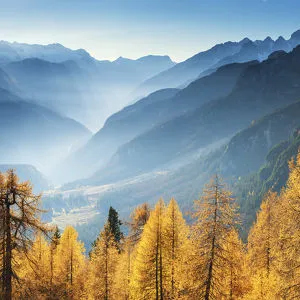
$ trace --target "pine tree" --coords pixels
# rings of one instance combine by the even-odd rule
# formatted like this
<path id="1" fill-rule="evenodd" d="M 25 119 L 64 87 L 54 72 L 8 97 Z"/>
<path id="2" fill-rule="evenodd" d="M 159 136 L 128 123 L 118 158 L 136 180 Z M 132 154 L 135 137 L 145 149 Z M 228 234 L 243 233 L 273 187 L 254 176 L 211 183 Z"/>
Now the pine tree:
<path id="1" fill-rule="evenodd" d="M 224 245 L 227 241 L 230 234 L 238 222 L 237 208 L 234 200 L 231 196 L 231 192 L 226 190 L 220 178 L 216 175 L 210 182 L 203 191 L 203 195 L 200 200 L 195 201 L 195 211 L 194 216 L 196 219 L 196 223 L 193 229 L 194 255 L 193 254 L 194 275 L 197 281 L 195 284 L 195 294 L 204 300 L 221 299 L 224 295 L 224 284 L 222 271 L 226 266 L 226 258 L 227 252 Z"/>
<path id="2" fill-rule="evenodd" d="M 57 271 L 57 267 L 55 264 L 55 260 L 57 248 L 59 244 L 61 236 L 60 232 L 57 226 L 56 226 L 53 234 L 51 238 L 50 245 L 50 256 L 49 260 L 50 268 L 50 281 L 49 286 L 50 284 L 49 291 L 50 298 L 56 298 L 56 291 L 59 290 L 59 287 L 57 287 L 56 276 Z"/>
<path id="3" fill-rule="evenodd" d="M 122 224 L 122 223 L 119 218 L 118 213 L 114 208 L 110 207 L 109 211 L 108 218 L 109 227 L 116 243 L 116 244 L 119 249 L 119 245 L 121 240 L 123 236 L 123 234 L 121 231 L 120 227 Z"/>

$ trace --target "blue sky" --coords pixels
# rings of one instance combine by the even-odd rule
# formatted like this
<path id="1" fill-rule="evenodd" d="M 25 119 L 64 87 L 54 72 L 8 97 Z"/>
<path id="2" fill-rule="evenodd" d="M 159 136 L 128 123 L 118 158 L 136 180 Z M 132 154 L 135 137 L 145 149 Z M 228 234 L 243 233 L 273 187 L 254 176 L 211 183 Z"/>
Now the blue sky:
<path id="1" fill-rule="evenodd" d="M 46 44 L 57 42 L 73 49 L 83 48 L 99 59 L 115 59 L 120 56 L 135 58 L 149 54 L 168 54 L 176 61 L 181 61 L 196 53 L 207 49 L 218 43 L 230 40 L 235 41 L 247 36 L 252 39 L 262 39 L 269 35 L 273 38 L 283 35 L 287 39 L 293 31 L 300 29 L 300 0 L 294 0 L 0 0 L 0 40 L 16 41 L 20 42 Z"/>

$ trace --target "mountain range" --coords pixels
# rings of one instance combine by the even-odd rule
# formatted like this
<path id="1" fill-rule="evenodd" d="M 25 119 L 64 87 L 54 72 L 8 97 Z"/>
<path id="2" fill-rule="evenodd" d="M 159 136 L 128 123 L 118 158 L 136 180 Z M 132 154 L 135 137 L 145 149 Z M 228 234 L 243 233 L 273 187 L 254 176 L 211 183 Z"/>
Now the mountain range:
<path id="1" fill-rule="evenodd" d="M 82 208 L 85 214 L 94 215 L 111 205 L 118 208 L 121 215 L 126 216 L 132 207 L 142 201 L 154 202 L 161 196 L 168 198 L 175 196 L 182 207 L 189 208 L 204 184 L 212 174 L 219 173 L 225 177 L 240 201 L 247 226 L 252 222 L 265 187 L 280 187 L 284 185 L 287 162 L 296 152 L 300 122 L 300 31 L 295 31 L 288 40 L 280 37 L 275 41 L 268 37 L 261 41 L 246 38 L 238 42 L 226 42 L 200 53 L 176 65 L 168 56 L 147 56 L 134 60 L 121 57 L 114 61 L 101 61 L 92 57 L 84 50 L 72 50 L 58 44 L 43 46 L 0 42 L 0 135 L 2 142 L 0 146 L 0 163 L 4 169 L 14 165 L 29 177 L 43 178 L 39 171 L 47 175 L 48 183 L 34 179 L 41 189 L 49 187 L 49 183 L 63 186 L 47 193 L 46 207 L 51 208 L 52 202 L 57 209 L 49 218 L 63 219 L 59 214 L 73 214 Z M 256 190 L 253 198 L 245 196 L 247 189 Z M 88 128 L 99 129 L 93 134 Z M 254 202 L 253 209 L 248 208 Z"/>
<path id="2" fill-rule="evenodd" d="M 277 109 L 300 99 L 300 87 L 298 83 L 300 79 L 299 67 L 300 59 L 300 47 L 296 47 L 292 52 L 277 51 L 270 55 L 268 59 L 261 62 L 255 61 L 231 64 L 221 67 L 211 74 L 195 81 L 182 90 L 169 89 L 158 91 L 130 106 L 109 118 L 104 126 L 87 144 L 71 157 L 67 163 L 62 165 L 62 170 L 71 170 L 72 176 L 86 177 L 98 167 L 101 167 L 91 178 L 90 183 L 96 184 L 105 183 L 148 172 L 163 165 L 191 157 L 198 151 L 220 140 L 229 138 L 237 132 L 247 126 L 253 121 Z M 161 101 L 152 101 L 155 96 Z M 65 178 L 69 178 L 65 172 Z"/>
<path id="3" fill-rule="evenodd" d="M 257 60 L 261 61 L 266 59 L 273 51 L 283 50 L 287 52 L 291 51 L 296 46 L 300 43 L 300 29 L 291 35 L 290 39 L 286 40 L 281 36 L 276 40 L 273 40 L 269 37 L 263 40 L 257 40 L 253 41 L 248 38 L 244 38 L 239 42 L 226 42 L 222 44 L 218 44 L 206 51 L 199 53 L 167 70 L 160 73 L 147 80 L 137 89 L 136 93 L 143 95 L 162 88 L 180 87 L 190 82 L 203 74 L 207 74 L 207 69 L 211 72 L 221 66 L 224 65 L 235 62 L 244 62 L 252 60 Z"/>
<path id="4" fill-rule="evenodd" d="M 0 67 L 10 78 L 15 84 L 17 88 L 12 91 L 20 96 L 28 98 L 32 102 L 44 105 L 51 109 L 75 119 L 93 130 L 98 129 L 109 115 L 123 107 L 131 101 L 129 95 L 132 90 L 145 80 L 158 73 L 171 67 L 175 64 L 168 56 L 159 56 L 149 55 L 136 60 L 121 58 L 114 61 L 100 61 L 94 58 L 83 49 L 71 50 L 59 44 L 41 45 L 33 45 L 0 41 Z"/>

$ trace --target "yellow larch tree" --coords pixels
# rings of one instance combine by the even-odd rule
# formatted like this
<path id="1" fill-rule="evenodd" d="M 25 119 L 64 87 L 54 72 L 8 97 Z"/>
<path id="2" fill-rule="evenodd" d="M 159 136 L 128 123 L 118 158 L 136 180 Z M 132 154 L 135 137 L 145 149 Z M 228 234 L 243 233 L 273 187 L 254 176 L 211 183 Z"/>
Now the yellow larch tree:
<path id="1" fill-rule="evenodd" d="M 140 239 L 143 232 L 144 227 L 148 220 L 150 215 L 151 210 L 149 205 L 147 203 L 143 203 L 135 208 L 133 212 L 131 213 L 130 218 L 129 227 L 130 225 L 130 231 L 129 238 L 131 242 L 131 243 L 135 245 Z"/>
<path id="2" fill-rule="evenodd" d="M 23 283 L 18 287 L 16 292 L 19 298 L 42 299 L 47 299 L 50 295 L 50 248 L 48 243 L 42 235 L 38 234 L 35 239 L 31 248 L 26 255 L 24 252 L 19 258 L 20 266 L 19 281 Z"/>
<path id="3" fill-rule="evenodd" d="M 300 234 L 299 236 L 300 228 L 300 152 L 299 150 L 297 157 L 289 162 L 290 174 L 286 186 L 282 191 L 280 196 L 281 202 L 277 214 L 280 219 L 277 223 L 275 231 L 278 232 L 277 252 L 278 260 L 278 268 L 277 268 L 280 279 L 278 286 L 279 292 L 279 296 L 283 299 L 300 299 Z"/>
<path id="4" fill-rule="evenodd" d="M 164 287 L 164 295 L 165 299 L 189 299 L 189 293 L 191 286 L 191 274 L 188 267 L 189 253 L 191 246 L 189 239 L 189 229 L 184 219 L 175 199 L 171 199 L 164 216 L 162 227 L 163 262 L 164 276 L 163 289 Z"/>
<path id="5" fill-rule="evenodd" d="M 137 246 L 137 251 L 133 267 L 132 277 L 130 283 L 131 299 L 142 300 L 160 299 L 160 300 L 164 299 L 163 290 L 163 277 L 164 277 L 162 245 L 163 221 L 165 210 L 165 206 L 164 202 L 161 198 L 156 205 L 153 211 L 151 211 L 149 219 L 144 228 L 142 236 Z"/>
<path id="6" fill-rule="evenodd" d="M 223 279 L 223 271 L 226 267 L 227 255 L 226 245 L 231 233 L 235 228 L 238 222 L 237 207 L 230 191 L 228 191 L 217 174 L 204 189 L 202 197 L 195 202 L 195 211 L 194 215 L 196 222 L 193 228 L 192 236 L 194 245 L 193 249 L 192 262 L 194 269 L 193 271 L 195 280 L 193 297 L 196 299 L 203 299 L 205 300 L 220 299 L 229 293 L 226 290 L 226 283 Z"/>
<path id="7" fill-rule="evenodd" d="M 85 292 L 83 286 L 84 282 L 82 277 L 84 276 L 85 268 L 86 265 L 84 253 L 85 251 L 83 243 L 78 240 L 78 234 L 76 230 L 71 226 L 67 226 L 62 234 L 55 254 L 54 263 L 57 269 L 57 289 L 60 285 L 62 295 L 59 296 L 63 299 L 65 298 L 70 299 L 80 299 L 84 298 Z"/>
<path id="8" fill-rule="evenodd" d="M 1 292 L 0 297 L 7 300 L 12 299 L 13 293 L 13 285 L 18 286 L 19 280 L 12 280 L 18 278 L 17 270 L 18 268 L 18 262 L 16 258 L 20 257 L 22 253 L 27 254 L 32 244 L 32 239 L 36 233 L 48 234 L 49 228 L 40 221 L 40 214 L 42 211 L 40 208 L 40 195 L 35 195 L 30 182 L 20 182 L 17 176 L 13 170 L 9 170 L 4 174 L 0 174 L 0 213 L 1 217 L 0 232 L 1 278 Z"/>
<path id="9" fill-rule="evenodd" d="M 277 292 L 276 287 L 279 284 L 277 276 L 276 259 L 277 256 L 276 249 L 278 242 L 277 236 L 278 230 L 277 224 L 278 212 L 278 197 L 276 193 L 269 191 L 264 198 L 259 211 L 257 214 L 257 219 L 250 232 L 248 238 L 248 261 L 250 273 L 250 278 L 252 282 L 252 293 L 247 297 L 251 299 L 275 299 Z"/>
<path id="10" fill-rule="evenodd" d="M 224 240 L 222 247 L 224 250 L 222 266 L 222 290 L 221 294 L 220 299 L 228 300 L 239 299 L 244 299 L 245 295 L 250 291 L 249 276 L 246 261 L 246 251 L 245 246 L 240 239 L 237 230 L 233 229 Z"/>
<path id="11" fill-rule="evenodd" d="M 114 287 L 114 283 L 116 271 L 117 266 L 119 257 L 119 249 L 117 245 L 111 230 L 108 221 L 104 227 L 96 241 L 90 255 L 90 267 L 88 285 L 88 289 L 89 299 L 118 299 L 115 295 L 113 287 Z"/>
<path id="12" fill-rule="evenodd" d="M 130 281 L 132 270 L 133 250 L 133 246 L 130 241 L 127 237 L 123 244 L 122 251 L 119 255 L 118 263 L 116 267 L 115 272 L 113 283 L 113 287 L 114 295 L 117 295 L 116 299 L 122 300 L 126 300 L 130 299 Z"/>
<path id="13" fill-rule="evenodd" d="M 130 216 L 130 220 L 124 223 L 129 227 L 129 232 L 128 236 L 124 239 L 123 244 L 122 250 L 116 270 L 114 285 L 115 292 L 119 297 L 119 299 L 129 299 L 130 295 L 130 282 L 132 274 L 133 264 L 135 260 L 136 254 L 136 246 L 140 239 L 143 232 L 144 227 L 147 222 L 149 218 L 151 209 L 147 203 L 143 203 L 134 209 Z"/>

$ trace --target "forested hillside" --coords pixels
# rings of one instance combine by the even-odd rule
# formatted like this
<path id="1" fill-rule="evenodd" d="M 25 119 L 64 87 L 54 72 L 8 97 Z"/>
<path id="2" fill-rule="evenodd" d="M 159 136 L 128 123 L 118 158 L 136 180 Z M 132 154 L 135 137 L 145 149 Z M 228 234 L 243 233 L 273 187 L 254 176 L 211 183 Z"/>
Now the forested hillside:
<path id="1" fill-rule="evenodd" d="M 1 249 L 2 299 L 37 299 L 285 299 L 296 299 L 300 297 L 300 274 L 298 269 L 299 259 L 297 254 L 299 239 L 296 229 L 299 225 L 299 214 L 300 152 L 289 161 L 289 173 L 286 186 L 278 193 L 267 189 L 245 245 L 240 239 L 238 233 L 243 217 L 240 213 L 237 202 L 219 176 L 215 175 L 204 188 L 199 199 L 195 200 L 193 208 L 189 213 L 191 221 L 187 224 L 179 207 L 173 198 L 166 204 L 162 198 L 152 207 L 145 203 L 135 208 L 132 212 L 130 219 L 122 222 L 128 227 L 128 235 L 122 232 L 122 223 L 116 210 L 110 207 L 107 220 L 98 237 L 92 245 L 91 251 L 87 254 L 76 230 L 68 225 L 61 234 L 57 229 L 39 222 L 39 196 L 35 196 L 29 183 L 21 183 L 12 170 L 0 175 L 1 201 L 0 211 L 3 221 L 0 227 Z M 291 142 L 290 146 L 285 148 L 288 153 L 296 142 Z M 271 161 L 272 151 L 268 156 Z"/>

